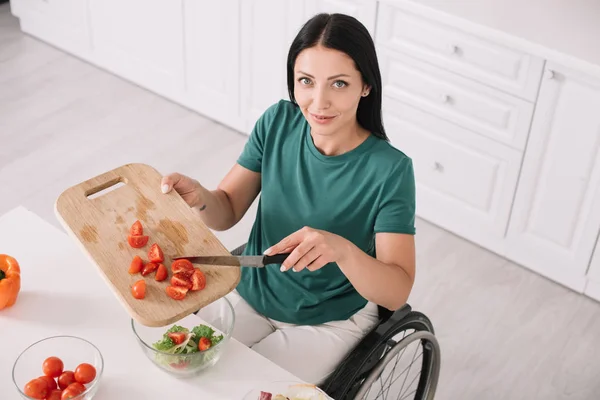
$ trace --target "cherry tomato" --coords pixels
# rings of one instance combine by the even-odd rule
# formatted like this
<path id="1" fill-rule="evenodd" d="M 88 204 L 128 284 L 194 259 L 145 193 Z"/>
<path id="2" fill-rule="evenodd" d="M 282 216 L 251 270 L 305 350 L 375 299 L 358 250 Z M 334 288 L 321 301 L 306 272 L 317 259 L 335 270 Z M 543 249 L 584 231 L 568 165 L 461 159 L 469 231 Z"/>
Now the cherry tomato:
<path id="1" fill-rule="evenodd" d="M 48 392 L 48 383 L 42 379 L 37 378 L 30 381 L 26 384 L 24 389 L 24 393 L 28 396 L 35 399 L 44 399 Z"/>
<path id="2" fill-rule="evenodd" d="M 140 256 L 136 255 L 133 259 L 130 265 L 129 271 L 128 272 L 133 275 L 134 274 L 141 272 L 141 271 L 143 267 L 143 262 Z"/>
<path id="3" fill-rule="evenodd" d="M 177 273 L 182 273 L 187 275 L 190 276 L 192 275 L 194 271 L 194 267 L 192 263 L 188 260 L 186 259 L 179 259 L 172 262 L 171 269 L 174 274 Z"/>
<path id="4" fill-rule="evenodd" d="M 158 268 L 158 264 L 153 262 L 148 262 L 144 267 L 141 273 L 143 277 L 153 272 Z"/>
<path id="5" fill-rule="evenodd" d="M 64 365 L 61 359 L 57 357 L 49 357 L 44 361 L 42 366 L 43 374 L 52 378 L 56 378 L 60 376 L 63 371 Z"/>
<path id="6" fill-rule="evenodd" d="M 77 397 L 85 391 L 85 387 L 81 384 L 77 382 L 71 384 L 63 391 L 61 396 L 61 400 L 65 400 Z"/>
<path id="7" fill-rule="evenodd" d="M 181 344 L 185 340 L 187 335 L 183 332 L 172 332 L 167 334 L 169 338 L 173 341 L 175 345 Z"/>
<path id="8" fill-rule="evenodd" d="M 155 275 L 155 280 L 158 281 L 163 281 L 168 277 L 168 273 L 167 269 L 163 264 L 159 264 L 158 268 Z"/>
<path id="9" fill-rule="evenodd" d="M 46 381 L 48 389 L 48 392 L 58 388 L 57 383 L 54 378 L 44 375 L 38 378 Z"/>
<path id="10" fill-rule="evenodd" d="M 65 390 L 69 385 L 75 382 L 76 382 L 74 374 L 74 372 L 70 371 L 65 371 L 59 376 L 58 381 L 58 385 L 61 390 Z"/>
<path id="11" fill-rule="evenodd" d="M 47 394 L 46 400 L 63 400 L 61 399 L 62 395 L 62 390 L 58 389 L 55 389 L 51 391 Z"/>
<path id="12" fill-rule="evenodd" d="M 185 287 L 183 288 L 191 289 L 192 287 L 192 283 L 191 278 L 181 273 L 177 273 L 172 276 L 171 281 L 171 285 L 176 286 Z"/>
<path id="13" fill-rule="evenodd" d="M 164 255 L 162 250 L 158 244 L 154 243 L 151 247 L 148 253 L 149 262 L 150 261 L 156 263 L 162 263 L 164 260 Z"/>
<path id="14" fill-rule="evenodd" d="M 184 287 L 178 286 L 169 286 L 166 288 L 166 292 L 168 296 L 176 300 L 183 300 L 186 296 L 188 289 Z"/>
<path id="15" fill-rule="evenodd" d="M 198 347 L 200 351 L 204 351 L 210 348 L 212 345 L 211 340 L 206 337 L 201 337 L 198 344 Z"/>
<path id="16" fill-rule="evenodd" d="M 146 282 L 142 279 L 137 281 L 133 284 L 133 285 L 131 289 L 133 297 L 137 299 L 143 299 L 145 298 L 146 290 Z"/>
<path id="17" fill-rule="evenodd" d="M 91 382 L 95 379 L 96 375 L 96 371 L 95 367 L 90 364 L 86 363 L 81 363 L 83 364 L 78 365 L 74 372 L 75 378 L 76 381 L 82 384 L 87 384 Z"/>
<path id="18" fill-rule="evenodd" d="M 132 225 L 130 229 L 130 235 L 133 236 L 142 236 L 143 234 L 143 228 L 141 222 L 138 220 L 132 224 Z"/>
<path id="19" fill-rule="evenodd" d="M 206 278 L 204 274 L 199 268 L 195 268 L 195 270 L 191 277 L 192 286 L 191 289 L 192 291 L 201 290 L 205 288 L 206 284 Z"/>
<path id="20" fill-rule="evenodd" d="M 131 247 L 136 248 L 141 248 L 145 246 L 148 242 L 149 238 L 150 237 L 145 235 L 137 236 L 128 235 L 128 242 Z"/>

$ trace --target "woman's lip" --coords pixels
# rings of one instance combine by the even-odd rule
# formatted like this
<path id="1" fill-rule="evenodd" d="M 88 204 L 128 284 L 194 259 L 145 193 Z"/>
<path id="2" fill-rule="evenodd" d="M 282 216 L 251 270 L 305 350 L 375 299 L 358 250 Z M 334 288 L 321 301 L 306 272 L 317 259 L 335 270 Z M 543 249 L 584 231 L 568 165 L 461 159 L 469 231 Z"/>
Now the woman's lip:
<path id="1" fill-rule="evenodd" d="M 324 119 L 328 119 L 335 118 L 335 116 L 318 115 L 316 114 L 310 113 L 311 115 L 312 116 L 316 118 Z"/>

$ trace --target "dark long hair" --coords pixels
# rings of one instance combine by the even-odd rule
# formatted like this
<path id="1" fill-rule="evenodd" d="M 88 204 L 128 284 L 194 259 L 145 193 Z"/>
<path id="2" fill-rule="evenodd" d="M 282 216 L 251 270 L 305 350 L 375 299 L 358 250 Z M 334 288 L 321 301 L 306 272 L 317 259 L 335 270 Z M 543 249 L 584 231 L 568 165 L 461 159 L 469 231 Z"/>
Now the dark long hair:
<path id="1" fill-rule="evenodd" d="M 288 92 L 292 103 L 297 104 L 294 95 L 294 68 L 297 57 L 302 50 L 318 45 L 343 52 L 353 59 L 357 69 L 361 73 L 363 81 L 371 87 L 369 95 L 361 98 L 357 111 L 357 117 L 358 123 L 377 137 L 388 140 L 383 126 L 382 115 L 382 80 L 374 43 L 372 38 L 365 26 L 355 18 L 347 15 L 336 13 L 332 14 L 322 13 L 313 17 L 303 25 L 290 47 L 287 60 L 287 78 Z"/>

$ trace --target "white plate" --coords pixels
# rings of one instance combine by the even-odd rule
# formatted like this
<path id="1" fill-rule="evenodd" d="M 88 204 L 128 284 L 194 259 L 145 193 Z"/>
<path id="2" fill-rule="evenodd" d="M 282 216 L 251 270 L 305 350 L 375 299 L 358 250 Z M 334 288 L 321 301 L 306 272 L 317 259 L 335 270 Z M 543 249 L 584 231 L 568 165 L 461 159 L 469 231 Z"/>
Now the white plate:
<path id="1" fill-rule="evenodd" d="M 272 393 L 272 400 L 275 400 L 275 396 L 279 394 L 284 396 L 292 400 L 333 400 L 324 392 L 314 385 L 298 382 L 271 382 L 251 390 L 242 400 L 260 400 L 261 391 Z"/>

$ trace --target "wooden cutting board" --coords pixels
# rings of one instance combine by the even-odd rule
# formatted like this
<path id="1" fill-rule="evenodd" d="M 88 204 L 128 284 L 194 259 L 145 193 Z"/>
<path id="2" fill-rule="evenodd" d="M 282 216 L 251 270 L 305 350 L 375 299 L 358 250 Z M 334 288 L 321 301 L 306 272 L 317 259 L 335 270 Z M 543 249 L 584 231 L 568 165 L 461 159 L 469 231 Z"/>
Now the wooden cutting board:
<path id="1" fill-rule="evenodd" d="M 101 275 L 133 318 L 143 325 L 157 327 L 171 324 L 231 292 L 240 281 L 240 269 L 236 267 L 194 265 L 203 271 L 207 280 L 205 289 L 198 291 L 188 291 L 184 300 L 174 300 L 167 295 L 165 289 L 170 283 L 172 257 L 180 255 L 229 255 L 228 251 L 205 225 L 198 214 L 174 190 L 164 195 L 160 189 L 161 174 L 153 168 L 144 164 L 127 164 L 72 187 L 63 192 L 56 201 L 55 210 L 58 219 L 98 268 Z M 128 269 L 135 254 L 148 263 L 148 250 L 153 243 L 158 243 L 164 253 L 165 259 L 163 263 L 169 272 L 169 277 L 163 282 L 154 281 L 154 272 L 144 277 L 140 274 L 130 275 Z M 145 235 L 150 236 L 147 245 L 139 250 L 128 245 L 127 237 L 131 226 L 137 219 L 142 223 Z M 146 298 L 139 300 L 131 295 L 131 285 L 139 279 L 144 279 L 147 285 Z"/>

